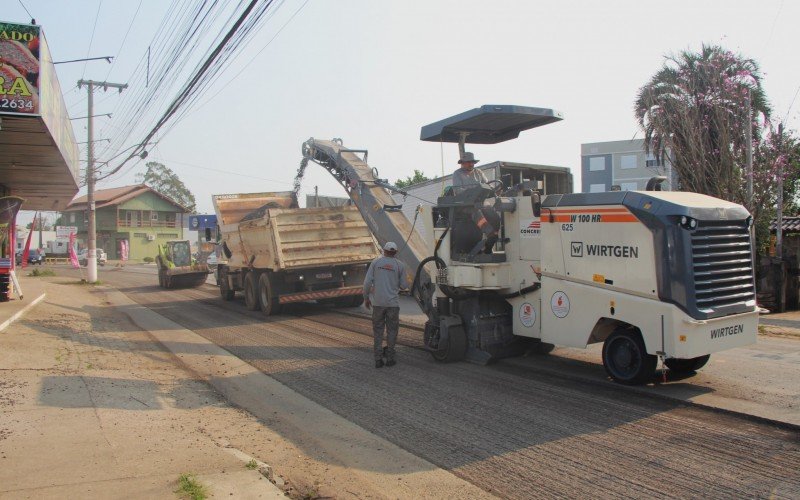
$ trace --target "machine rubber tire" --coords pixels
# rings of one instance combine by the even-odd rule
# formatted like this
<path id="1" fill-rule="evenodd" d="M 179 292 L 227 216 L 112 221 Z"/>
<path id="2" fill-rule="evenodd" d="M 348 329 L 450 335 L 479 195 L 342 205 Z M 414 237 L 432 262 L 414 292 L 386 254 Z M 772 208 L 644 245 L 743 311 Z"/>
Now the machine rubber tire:
<path id="1" fill-rule="evenodd" d="M 609 336 L 604 343 L 602 353 L 603 364 L 608 375 L 616 382 L 627 385 L 638 385 L 651 380 L 654 375 L 657 363 L 657 356 L 648 354 L 640 332 L 634 329 L 618 329 Z"/>
<path id="2" fill-rule="evenodd" d="M 259 309 L 260 307 L 258 296 L 257 282 L 253 272 L 248 272 L 245 277 L 243 287 L 244 287 L 245 305 L 248 310 L 255 311 Z"/>
<path id="3" fill-rule="evenodd" d="M 467 343 L 466 334 L 462 328 L 459 329 L 451 329 L 445 348 L 437 351 L 431 351 L 432 355 L 436 361 L 447 363 L 455 362 L 463 360 L 466 354 Z"/>
<path id="4" fill-rule="evenodd" d="M 352 296 L 349 306 L 352 307 L 359 307 L 364 303 L 364 299 L 363 295 L 359 294 L 359 295 Z"/>
<path id="5" fill-rule="evenodd" d="M 219 286 L 221 298 L 226 301 L 230 301 L 234 299 L 235 295 L 235 291 L 229 288 L 229 285 L 227 276 L 222 277 L 220 268 L 218 270 L 216 278 Z"/>
<path id="6" fill-rule="evenodd" d="M 280 313 L 281 307 L 277 297 L 274 292 L 270 279 L 270 272 L 265 272 L 260 275 L 258 282 L 258 298 L 260 307 L 263 313 L 268 316 Z"/>
<path id="7" fill-rule="evenodd" d="M 703 367 L 708 361 L 711 355 L 705 355 L 700 357 L 684 359 L 672 358 L 664 360 L 664 363 L 669 370 L 678 373 L 688 373 L 696 371 Z"/>

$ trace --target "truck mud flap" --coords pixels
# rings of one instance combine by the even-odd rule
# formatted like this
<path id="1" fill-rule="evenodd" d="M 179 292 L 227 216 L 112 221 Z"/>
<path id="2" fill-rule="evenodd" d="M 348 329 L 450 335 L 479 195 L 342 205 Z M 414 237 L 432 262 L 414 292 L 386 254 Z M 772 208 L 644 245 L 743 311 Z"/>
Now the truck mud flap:
<path id="1" fill-rule="evenodd" d="M 361 295 L 363 292 L 363 286 L 352 286 L 350 287 L 344 287 L 335 289 L 297 293 L 291 294 L 280 295 L 279 300 L 279 304 L 284 304 L 296 302 L 334 298 L 348 296 Z"/>

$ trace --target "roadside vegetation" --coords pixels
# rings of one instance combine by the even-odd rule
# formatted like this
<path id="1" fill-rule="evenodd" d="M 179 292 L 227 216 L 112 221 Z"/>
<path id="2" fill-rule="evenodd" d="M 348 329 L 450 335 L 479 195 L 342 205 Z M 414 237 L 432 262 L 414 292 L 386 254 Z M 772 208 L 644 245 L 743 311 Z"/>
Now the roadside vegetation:
<path id="1" fill-rule="evenodd" d="M 178 489 L 174 492 L 183 498 L 187 498 L 193 500 L 203 500 L 208 498 L 208 492 L 206 487 L 199 482 L 193 474 L 184 473 L 180 475 L 178 481 Z"/>
<path id="2" fill-rule="evenodd" d="M 45 277 L 56 276 L 56 274 L 53 270 L 49 269 L 40 269 L 36 268 L 38 269 L 33 269 L 29 274 L 28 272 L 27 276 L 32 277 Z"/>

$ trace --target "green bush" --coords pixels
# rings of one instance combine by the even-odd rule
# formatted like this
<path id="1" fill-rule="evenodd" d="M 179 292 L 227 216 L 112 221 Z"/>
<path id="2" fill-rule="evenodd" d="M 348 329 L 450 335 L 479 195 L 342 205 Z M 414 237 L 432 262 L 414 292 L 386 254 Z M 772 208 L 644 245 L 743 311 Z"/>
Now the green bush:
<path id="1" fill-rule="evenodd" d="M 146 263 L 150 263 L 154 262 L 154 259 L 155 258 L 147 256 L 149 257 L 146 257 L 142 260 Z"/>
<path id="2" fill-rule="evenodd" d="M 47 269 L 34 269 L 27 275 L 30 277 L 38 277 L 55 276 L 56 274 L 53 270 Z"/>

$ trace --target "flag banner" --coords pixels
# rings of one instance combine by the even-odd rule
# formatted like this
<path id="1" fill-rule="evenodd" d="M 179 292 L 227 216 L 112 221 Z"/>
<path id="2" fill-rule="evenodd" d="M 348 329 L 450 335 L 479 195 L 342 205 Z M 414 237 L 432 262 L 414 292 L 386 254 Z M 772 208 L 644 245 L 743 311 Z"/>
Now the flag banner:
<path id="1" fill-rule="evenodd" d="M 27 267 L 28 263 L 30 249 L 31 241 L 32 236 L 35 230 L 36 218 L 34 218 L 30 228 L 24 249 L 22 255 L 21 262 L 21 266 L 23 269 Z"/>
<path id="2" fill-rule="evenodd" d="M 75 248 L 75 233 L 70 233 L 68 247 L 68 251 L 70 262 L 73 268 L 80 268 L 80 266 Z"/>

